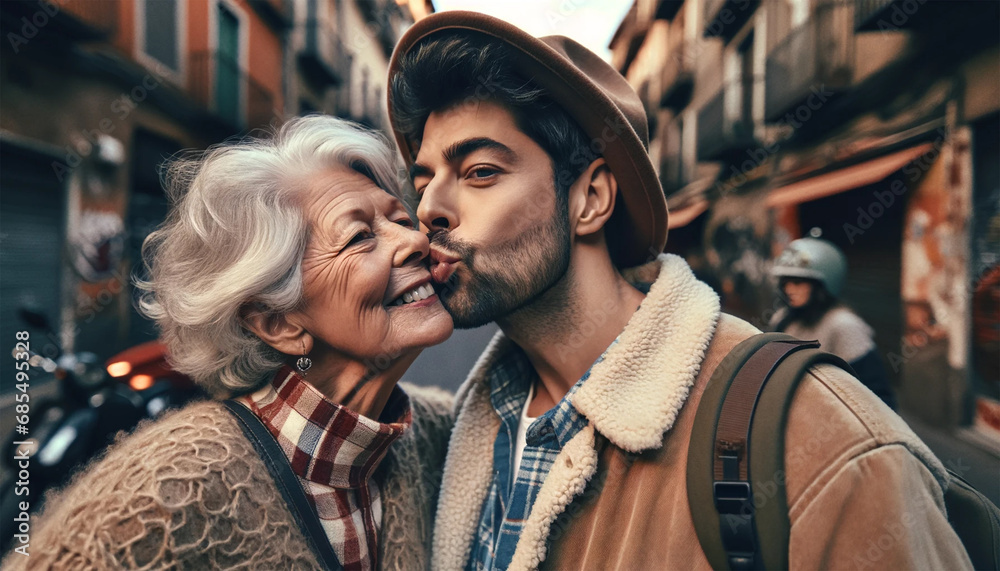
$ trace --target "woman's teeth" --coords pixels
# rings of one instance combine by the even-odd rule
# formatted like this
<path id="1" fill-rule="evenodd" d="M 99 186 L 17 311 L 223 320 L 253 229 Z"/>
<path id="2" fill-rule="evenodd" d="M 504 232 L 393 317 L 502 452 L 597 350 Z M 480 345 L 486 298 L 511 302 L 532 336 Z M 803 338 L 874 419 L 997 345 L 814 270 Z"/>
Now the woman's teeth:
<path id="1" fill-rule="evenodd" d="M 395 306 L 407 304 L 423 300 L 428 298 L 435 294 L 432 285 L 426 284 L 404 294 L 390 305 Z"/>

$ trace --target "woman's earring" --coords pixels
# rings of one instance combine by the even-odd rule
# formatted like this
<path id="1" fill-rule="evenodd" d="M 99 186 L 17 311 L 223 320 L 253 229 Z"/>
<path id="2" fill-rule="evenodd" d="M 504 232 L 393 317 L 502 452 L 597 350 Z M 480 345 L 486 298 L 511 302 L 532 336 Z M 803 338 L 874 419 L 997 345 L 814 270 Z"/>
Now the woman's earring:
<path id="1" fill-rule="evenodd" d="M 301 375 L 305 376 L 307 372 L 312 366 L 312 361 L 306 355 L 304 341 L 302 342 L 303 348 L 303 355 L 298 359 L 296 363 L 296 367 Z"/>

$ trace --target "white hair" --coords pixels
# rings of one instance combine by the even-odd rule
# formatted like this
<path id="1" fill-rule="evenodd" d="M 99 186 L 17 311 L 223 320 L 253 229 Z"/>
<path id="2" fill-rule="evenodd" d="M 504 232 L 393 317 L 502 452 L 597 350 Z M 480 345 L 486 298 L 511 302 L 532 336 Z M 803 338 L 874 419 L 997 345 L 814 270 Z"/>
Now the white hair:
<path id="1" fill-rule="evenodd" d="M 282 356 L 243 326 L 240 310 L 248 305 L 269 315 L 280 315 L 298 308 L 302 298 L 301 262 L 310 230 L 296 195 L 307 188 L 314 175 L 332 167 L 347 167 L 370 177 L 380 188 L 402 199 L 403 180 L 395 152 L 385 137 L 353 123 L 328 116 L 311 116 L 289 120 L 273 136 L 220 144 L 201 153 L 172 160 L 163 172 L 164 185 L 173 207 L 164 223 L 146 238 L 142 249 L 148 280 L 135 280 L 140 291 L 139 311 L 157 322 L 173 368 L 187 375 L 214 396 L 222 397 L 251 391 L 266 382 L 282 364 Z"/>

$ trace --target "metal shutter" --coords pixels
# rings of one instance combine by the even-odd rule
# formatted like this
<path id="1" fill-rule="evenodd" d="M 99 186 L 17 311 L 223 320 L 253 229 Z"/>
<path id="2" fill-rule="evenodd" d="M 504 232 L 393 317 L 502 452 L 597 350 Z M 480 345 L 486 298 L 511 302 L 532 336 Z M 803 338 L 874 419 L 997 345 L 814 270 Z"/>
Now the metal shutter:
<path id="1" fill-rule="evenodd" d="M 15 332 L 27 329 L 31 334 L 31 349 L 41 352 L 49 341 L 41 331 L 28 329 L 17 317 L 17 309 L 24 304 L 37 307 L 47 314 L 53 327 L 58 330 L 61 305 L 60 286 L 63 260 L 65 195 L 64 183 L 60 182 L 52 168 L 52 157 L 0 140 L 0 369 L 6 373 L 0 375 L 0 394 L 10 392 L 15 382 L 13 358 L 11 352 L 15 345 Z"/>

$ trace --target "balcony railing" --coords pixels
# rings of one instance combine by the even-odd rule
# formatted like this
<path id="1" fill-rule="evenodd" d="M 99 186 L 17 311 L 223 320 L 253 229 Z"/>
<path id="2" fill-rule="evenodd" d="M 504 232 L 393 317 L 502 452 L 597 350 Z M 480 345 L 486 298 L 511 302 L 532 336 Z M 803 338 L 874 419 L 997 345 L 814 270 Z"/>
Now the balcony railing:
<path id="1" fill-rule="evenodd" d="M 765 110 L 765 119 L 769 121 L 777 120 L 812 97 L 821 105 L 831 94 L 850 86 L 853 69 L 853 30 L 851 16 L 851 6 L 844 1 L 821 5 L 810 20 L 793 31 L 773 49 L 766 59 Z M 813 95 L 817 92 L 822 95 L 818 98 Z"/>
<path id="2" fill-rule="evenodd" d="M 277 116 L 274 104 L 274 94 L 255 80 L 235 62 L 213 51 L 205 51 L 191 54 L 190 93 L 204 111 L 234 130 L 262 127 L 271 123 Z"/>
<path id="3" fill-rule="evenodd" d="M 383 0 L 357 0 L 356 4 L 362 15 L 366 20 L 370 20 L 375 14 L 378 11 L 382 8 Z"/>
<path id="4" fill-rule="evenodd" d="M 103 37 L 113 34 L 117 30 L 119 17 L 119 0 L 67 0 L 60 4 L 63 11 L 71 16 L 95 35 Z"/>
<path id="5" fill-rule="evenodd" d="M 304 44 L 298 58 L 303 71 L 314 83 L 325 85 L 339 85 L 345 78 L 345 49 L 332 24 L 319 20 L 314 19 L 306 21 L 304 32 Z"/>
<path id="6" fill-rule="evenodd" d="M 683 187 L 687 182 L 682 169 L 682 158 L 679 156 L 669 156 L 662 159 L 660 167 L 660 182 L 666 196 L 670 195 Z"/>
<path id="7" fill-rule="evenodd" d="M 651 83 L 650 78 L 645 78 L 635 90 L 638 95 L 640 100 L 643 104 L 647 116 L 654 115 L 657 109 L 658 98 L 654 102 L 654 95 Z"/>
<path id="8" fill-rule="evenodd" d="M 394 0 L 357 0 L 357 5 L 362 17 L 369 22 L 374 22 L 384 17 L 387 12 L 400 9 Z"/>
<path id="9" fill-rule="evenodd" d="M 659 102 L 660 106 L 677 110 L 683 109 L 690 101 L 693 89 L 693 82 L 695 51 L 691 42 L 676 42 L 676 43 L 668 48 L 668 55 L 663 67 L 661 83 L 662 89 Z"/>
<path id="10" fill-rule="evenodd" d="M 685 170 L 682 131 L 677 128 L 677 122 L 667 126 L 667 134 L 663 139 L 660 157 L 660 181 L 666 195 L 669 196 L 689 183 L 688 174 Z"/>
<path id="11" fill-rule="evenodd" d="M 932 51 L 947 50 L 953 58 L 962 58 L 988 46 L 996 45 L 997 20 L 1000 15 L 1000 2 L 993 0 L 982 1 L 892 0 L 853 0 L 854 13 L 853 24 L 857 31 L 880 31 L 915 30 L 918 36 L 930 36 L 920 41 Z"/>
<path id="12" fill-rule="evenodd" d="M 748 22 L 760 4 L 760 0 L 706 0 L 704 8 L 704 37 L 720 37 L 728 41 L 735 35 L 744 24 Z"/>
<path id="13" fill-rule="evenodd" d="M 655 15 L 655 19 L 673 20 L 676 15 L 684 3 L 684 0 L 658 0 Z"/>
<path id="14" fill-rule="evenodd" d="M 865 30 L 878 29 L 877 21 L 881 18 L 885 11 L 893 2 L 893 0 L 855 0 L 854 15 L 854 26 L 856 30 Z"/>
<path id="15" fill-rule="evenodd" d="M 697 153 L 699 160 L 725 160 L 731 156 L 739 154 L 746 149 L 755 145 L 754 130 L 754 123 L 749 109 L 745 108 L 747 90 L 753 90 L 760 79 L 746 78 L 728 84 L 719 90 L 699 111 L 697 117 Z"/>
<path id="16" fill-rule="evenodd" d="M 51 39 L 65 39 L 73 41 L 89 41 L 106 39 L 118 30 L 120 0 L 64 0 L 44 2 L 21 0 L 0 0 L 0 11 L 6 21 L 20 31 L 22 18 L 26 19 L 30 24 L 40 28 L 44 26 L 48 31 L 44 34 Z M 45 42 L 56 49 L 62 49 L 59 43 Z"/>
<path id="17" fill-rule="evenodd" d="M 616 46 L 613 63 L 620 73 L 626 75 L 644 42 L 648 30 L 641 24 L 638 12 L 638 4 L 633 4 L 625 16 L 611 42 L 624 46 L 624 51 Z"/>
<path id="18" fill-rule="evenodd" d="M 293 19 L 293 0 L 249 0 L 250 6 L 263 18 L 272 26 L 277 29 L 282 30 L 289 28 Z"/>

